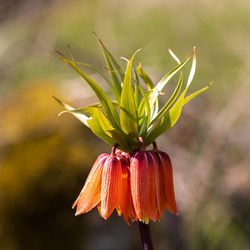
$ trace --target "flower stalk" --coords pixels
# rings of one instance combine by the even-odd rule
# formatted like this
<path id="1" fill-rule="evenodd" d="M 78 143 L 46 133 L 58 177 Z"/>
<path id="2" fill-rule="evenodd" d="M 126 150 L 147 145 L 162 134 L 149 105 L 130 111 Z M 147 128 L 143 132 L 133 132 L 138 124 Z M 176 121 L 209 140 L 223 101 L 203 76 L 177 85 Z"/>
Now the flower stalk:
<path id="1" fill-rule="evenodd" d="M 142 247 L 143 250 L 154 250 L 154 249 L 151 236 L 149 224 L 146 224 L 142 222 L 138 221 L 138 225 L 141 239 Z"/>

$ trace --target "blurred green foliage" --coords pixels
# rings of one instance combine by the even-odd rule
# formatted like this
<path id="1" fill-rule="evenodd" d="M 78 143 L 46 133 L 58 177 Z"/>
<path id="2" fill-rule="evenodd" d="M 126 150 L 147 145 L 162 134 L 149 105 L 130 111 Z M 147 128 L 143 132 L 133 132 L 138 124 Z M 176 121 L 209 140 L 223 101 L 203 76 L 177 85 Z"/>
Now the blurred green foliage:
<path id="1" fill-rule="evenodd" d="M 161 222 L 152 225 L 153 236 L 156 248 L 160 250 L 171 249 L 225 249 L 230 250 L 250 248 L 250 215 L 250 191 L 249 152 L 250 148 L 249 125 L 249 107 L 250 4 L 246 1 L 144 1 L 106 1 L 102 0 L 88 1 L 73 0 L 35 1 L 17 1 L 13 0 L 0 2 L 1 19 L 0 28 L 0 70 L 1 74 L 0 93 L 1 100 L 0 121 L 0 249 L 6 250 L 67 249 L 138 249 L 140 244 L 136 224 L 129 227 L 116 215 L 106 222 L 94 211 L 75 219 L 71 206 L 78 194 L 97 155 L 111 150 L 96 138 L 79 122 L 69 115 L 57 116 L 61 109 L 51 96 L 55 95 L 67 99 L 79 106 L 83 106 L 93 101 L 85 84 L 80 85 L 76 74 L 53 54 L 54 48 L 65 53 L 66 43 L 70 44 L 77 59 L 94 65 L 105 71 L 101 52 L 91 31 L 95 31 L 117 58 L 121 56 L 130 57 L 136 49 L 143 48 L 136 62 L 143 61 L 143 66 L 156 83 L 165 72 L 175 64 L 168 53 L 169 47 L 181 58 L 189 52 L 195 44 L 197 48 L 198 65 L 193 87 L 194 90 L 214 79 L 215 83 L 211 89 L 184 109 L 183 117 L 171 132 L 158 141 L 159 147 L 169 152 L 174 165 L 176 193 L 180 212 L 178 217 L 166 213 Z"/>

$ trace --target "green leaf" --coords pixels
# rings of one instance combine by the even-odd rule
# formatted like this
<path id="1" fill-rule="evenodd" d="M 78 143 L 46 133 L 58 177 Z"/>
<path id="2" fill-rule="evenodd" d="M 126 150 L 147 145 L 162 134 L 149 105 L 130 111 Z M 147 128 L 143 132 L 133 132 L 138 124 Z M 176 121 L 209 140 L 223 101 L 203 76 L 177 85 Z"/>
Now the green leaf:
<path id="1" fill-rule="evenodd" d="M 111 130 L 114 130 L 114 128 L 106 117 L 101 111 L 100 109 L 96 108 L 95 111 L 95 113 L 97 116 L 103 129 L 106 133 L 108 135 L 112 137 L 112 133 L 111 135 L 109 131 Z"/>
<path id="2" fill-rule="evenodd" d="M 181 63 L 180 60 L 174 53 L 170 48 L 169 51 L 170 54 L 177 63 L 180 64 Z"/>
<path id="3" fill-rule="evenodd" d="M 107 143 L 111 145 L 114 145 L 116 142 L 113 138 L 108 135 L 107 134 L 102 127 L 102 126 L 99 119 L 97 114 L 95 113 L 93 113 L 93 116 L 88 120 L 88 124 L 93 133 L 101 139 Z"/>
<path id="4" fill-rule="evenodd" d="M 195 74 L 196 66 L 196 52 L 195 54 L 196 49 L 194 46 L 193 53 L 193 57 L 192 64 L 190 72 L 187 83 L 186 88 L 188 88 L 192 81 Z"/>
<path id="5" fill-rule="evenodd" d="M 207 86 L 191 94 L 187 97 L 184 99 L 184 101 L 183 105 L 185 105 L 187 103 L 196 96 L 200 94 L 206 90 L 211 87 L 214 81 L 211 81 Z"/>
<path id="6" fill-rule="evenodd" d="M 159 136 L 168 130 L 175 125 L 179 118 L 182 110 L 182 108 L 184 105 L 185 95 L 191 82 L 192 82 L 195 72 L 196 64 L 196 58 L 195 49 L 193 52 L 193 59 L 191 68 L 187 83 L 185 89 L 174 105 L 165 114 L 160 121 L 157 122 L 150 132 L 145 141 L 145 145 L 148 145 L 154 141 Z"/>
<path id="7" fill-rule="evenodd" d="M 139 136 L 143 138 L 146 136 L 148 128 L 147 130 L 147 120 L 149 119 L 147 115 L 145 115 L 142 120 L 140 124 L 139 131 Z"/>
<path id="8" fill-rule="evenodd" d="M 118 71 L 119 74 L 122 82 L 123 78 L 124 79 L 125 74 L 123 70 L 120 65 L 119 65 L 115 59 L 112 55 L 107 49 L 104 45 L 102 41 L 99 38 L 98 40 L 103 50 L 112 63 L 117 71 Z"/>
<path id="9" fill-rule="evenodd" d="M 152 92 L 152 90 L 154 87 L 154 85 L 152 81 L 146 72 L 142 69 L 141 64 L 139 64 L 139 66 L 137 68 L 138 73 L 140 77 L 141 77 L 145 84 L 149 92 L 148 93 Z M 151 120 L 157 115 L 158 111 L 158 99 L 156 99 L 154 103 L 152 103 L 152 106 L 150 102 L 151 117 L 148 118 Z"/>
<path id="10" fill-rule="evenodd" d="M 182 110 L 185 92 L 183 92 L 179 99 L 177 101 L 172 107 L 163 117 L 160 121 L 158 121 L 156 125 L 153 128 L 148 135 L 145 140 L 145 144 L 146 146 L 150 144 L 157 139 L 158 135 L 159 136 L 168 130 L 172 127 L 173 127 L 179 118 Z"/>
<path id="11" fill-rule="evenodd" d="M 90 106 L 83 108 L 68 110 L 61 111 L 58 115 L 59 116 L 63 115 L 61 114 L 69 113 L 73 115 L 77 115 L 75 114 L 82 115 L 87 115 L 92 116 L 93 110 L 93 108 L 98 108 L 98 106 L 93 105 L 91 106 Z M 89 118 L 91 118 L 90 116 Z"/>
<path id="12" fill-rule="evenodd" d="M 156 113 L 151 120 L 151 121 L 150 125 L 154 124 L 168 109 L 173 103 L 177 97 L 181 89 L 183 80 L 183 74 L 181 69 L 180 77 L 176 88 L 172 96 L 171 97 L 158 114 Z M 179 65 L 181 62 L 178 57 L 174 54 L 172 50 L 169 49 L 169 52 L 170 54 Z"/>
<path id="13" fill-rule="evenodd" d="M 112 124 L 115 128 L 119 128 L 119 117 L 114 106 L 107 95 L 106 94 L 98 84 L 87 75 L 78 68 L 74 63 L 70 61 L 66 58 L 65 57 L 61 57 L 61 59 L 73 68 L 76 72 L 82 76 L 82 77 L 89 85 L 95 93 L 102 105 L 105 113 L 109 118 Z"/>
<path id="14" fill-rule="evenodd" d="M 135 96 L 132 85 L 131 80 L 131 75 L 132 63 L 138 51 L 136 51 L 129 62 L 127 66 L 126 72 L 125 74 L 123 86 L 121 95 L 120 108 L 120 122 L 122 131 L 123 131 L 128 135 L 132 135 L 138 137 L 138 123 L 137 112 L 137 108 L 135 104 Z"/>
<path id="15" fill-rule="evenodd" d="M 136 107 L 138 107 L 140 102 L 140 97 L 141 99 L 139 88 L 140 84 L 139 80 L 138 75 L 135 68 L 133 68 L 134 75 L 135 81 L 135 103 Z"/>
<path id="16" fill-rule="evenodd" d="M 92 105 L 85 108 L 75 109 L 76 110 L 64 111 L 60 113 L 69 112 L 73 114 L 86 114 L 90 115 L 90 117 L 88 121 L 89 126 L 93 133 L 95 134 L 105 141 L 112 145 L 117 142 L 122 148 L 124 148 L 128 149 L 128 145 L 126 139 L 126 135 L 119 130 L 114 128 L 106 117 L 101 111 L 99 107 L 97 106 Z"/>
<path id="17" fill-rule="evenodd" d="M 115 141 L 112 137 L 105 132 L 102 125 L 100 121 L 100 118 L 98 114 L 98 110 L 97 105 L 94 105 L 83 108 L 77 109 L 73 109 L 62 111 L 59 115 L 63 114 L 64 113 L 70 113 L 80 119 L 81 121 L 82 117 L 88 117 L 84 114 L 91 116 L 87 118 L 86 123 L 85 125 L 89 127 L 93 133 L 103 140 L 104 141 L 109 144 L 114 145 Z"/>
<path id="18" fill-rule="evenodd" d="M 148 91 L 154 88 L 154 85 L 151 79 L 150 78 L 142 68 L 140 63 L 139 66 L 136 68 L 139 75 L 141 77 L 145 84 L 148 90 Z"/>
<path id="19" fill-rule="evenodd" d="M 149 97 L 149 101 L 151 109 L 152 109 L 153 106 L 158 97 L 159 94 L 172 77 L 187 63 L 193 54 L 195 52 L 192 52 L 191 55 L 184 59 L 179 65 L 175 67 L 166 74 L 160 81 L 152 90 Z"/>
<path id="20" fill-rule="evenodd" d="M 180 91 L 182 86 L 183 80 L 183 74 L 181 71 L 180 76 L 178 83 L 174 92 L 168 101 L 163 107 L 160 111 L 151 122 L 150 125 L 154 124 L 158 119 L 160 119 L 161 116 L 164 115 L 164 114 L 169 108 L 173 103 L 179 94 Z"/>
<path id="21" fill-rule="evenodd" d="M 121 83 L 123 80 L 125 75 L 121 67 L 120 66 L 109 51 L 106 48 L 100 39 L 98 39 L 100 46 L 103 52 L 104 57 L 107 65 L 108 70 L 113 83 L 113 92 L 115 96 L 118 103 L 120 102 L 121 88 Z M 116 69 L 118 73 L 119 74 L 121 79 L 119 80 L 116 74 L 115 70 Z M 115 67 L 115 69 L 113 68 Z M 114 64 L 114 67 L 113 66 Z"/>
<path id="22" fill-rule="evenodd" d="M 88 124 L 89 117 L 82 113 L 72 113 L 75 117 L 81 121 L 85 126 L 89 127 Z M 72 106 L 66 103 L 54 96 L 53 98 L 68 111 L 74 110 L 76 109 Z"/>
<path id="23" fill-rule="evenodd" d="M 155 102 L 152 108 L 150 121 L 151 121 L 155 118 L 158 113 L 159 106 L 159 102 L 158 97 L 155 101 Z"/>
<path id="24" fill-rule="evenodd" d="M 130 139 L 127 135 L 120 130 L 113 127 L 112 126 L 109 121 L 101 111 L 97 107 L 95 111 L 101 125 L 101 126 L 106 134 L 110 137 L 112 137 L 115 141 L 117 143 L 124 149 L 129 150 L 128 140 Z"/>
<path id="25" fill-rule="evenodd" d="M 150 122 L 151 111 L 150 106 L 148 100 L 148 96 L 144 91 L 140 85 L 139 88 L 139 89 L 143 96 L 143 98 L 139 106 L 138 111 L 138 116 L 140 120 L 142 117 L 143 121 L 145 118 L 147 127 L 148 129 Z"/>
<path id="26" fill-rule="evenodd" d="M 75 64 L 82 65 L 88 67 L 92 69 L 102 77 L 108 84 L 112 89 L 113 87 L 113 85 L 111 81 L 100 71 L 93 66 L 82 62 L 76 62 L 74 61 Z"/>

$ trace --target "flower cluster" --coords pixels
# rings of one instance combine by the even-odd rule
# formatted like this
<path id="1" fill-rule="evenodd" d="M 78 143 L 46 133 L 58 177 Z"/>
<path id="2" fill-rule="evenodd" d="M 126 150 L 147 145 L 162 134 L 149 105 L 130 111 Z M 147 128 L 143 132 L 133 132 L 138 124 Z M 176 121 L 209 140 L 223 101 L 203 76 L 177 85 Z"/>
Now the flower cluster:
<path id="1" fill-rule="evenodd" d="M 134 152 L 131 156 L 121 150 L 117 150 L 115 145 L 112 149 L 111 155 L 107 154 L 101 154 L 97 159 L 90 172 L 83 188 L 72 208 L 76 207 L 76 216 L 89 211 L 96 206 L 101 216 L 106 219 L 110 216 L 116 208 L 118 215 L 123 215 L 126 222 L 129 224 L 129 217 L 133 223 L 138 220 L 147 223 L 151 220 L 153 221 L 160 220 L 165 209 L 171 212 L 177 213 L 177 207 L 175 199 L 172 168 L 169 156 L 165 153 L 157 150 L 146 151 L 142 142 L 142 147 L 140 151 Z"/>
<path id="2" fill-rule="evenodd" d="M 152 151 L 146 151 L 145 147 L 155 143 L 156 139 L 175 125 L 179 118 L 183 108 L 189 101 L 209 88 L 212 82 L 203 88 L 187 95 L 189 87 L 194 77 L 196 66 L 196 52 L 195 47 L 190 55 L 181 60 L 169 49 L 170 54 L 178 64 L 161 78 L 159 82 L 155 84 L 141 66 L 133 67 L 133 62 L 139 50 L 134 53 L 130 60 L 126 60 L 127 66 L 125 72 L 123 69 L 99 39 L 98 40 L 106 62 L 110 78 L 91 65 L 75 61 L 71 51 L 71 60 L 59 52 L 60 58 L 75 70 L 86 82 L 97 96 L 99 103 L 76 109 L 70 105 L 56 98 L 56 99 L 66 110 L 60 113 L 69 112 L 77 118 L 97 136 L 110 145 L 119 144 L 119 151 L 114 146 L 111 155 L 105 154 L 100 155 L 94 165 L 79 196 L 72 207 L 76 207 L 76 215 L 87 212 L 96 206 L 101 216 L 106 219 L 111 215 L 115 208 L 119 215 L 123 214 L 125 220 L 129 223 L 129 219 L 141 221 L 146 223 L 150 220 L 155 221 L 160 219 L 165 209 L 177 214 L 177 209 L 174 192 L 172 168 L 169 156 L 165 153 L 157 150 L 156 145 Z M 100 86 L 89 76 L 80 69 L 79 64 L 90 68 L 99 74 L 111 89 L 111 97 L 106 94 Z M 163 103 L 159 102 L 159 97 L 163 92 L 165 87 L 176 74 L 179 74 L 178 82 L 170 98 Z M 183 68 L 192 57 L 192 62 L 187 81 L 184 86 Z"/>

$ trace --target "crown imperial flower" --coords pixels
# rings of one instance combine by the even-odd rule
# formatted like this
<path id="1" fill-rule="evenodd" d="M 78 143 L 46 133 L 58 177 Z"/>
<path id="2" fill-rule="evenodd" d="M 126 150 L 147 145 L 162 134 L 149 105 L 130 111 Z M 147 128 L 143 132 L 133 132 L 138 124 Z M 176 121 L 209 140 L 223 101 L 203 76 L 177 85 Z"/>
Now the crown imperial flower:
<path id="1" fill-rule="evenodd" d="M 134 53 L 130 60 L 126 59 L 127 65 L 125 72 L 99 38 L 98 40 L 106 62 L 110 78 L 94 67 L 85 63 L 75 61 L 70 48 L 71 60 L 59 52 L 60 58 L 70 66 L 82 77 L 97 96 L 99 103 L 81 108 L 76 108 L 60 100 L 55 98 L 66 110 L 59 114 L 67 112 L 75 116 L 97 136 L 107 143 L 113 146 L 111 154 L 102 154 L 97 158 L 77 199 L 73 205 L 76 210 L 76 216 L 85 213 L 97 206 L 100 215 L 105 219 L 109 218 L 115 209 L 120 217 L 122 214 L 127 224 L 138 220 L 143 244 L 148 249 L 153 249 L 152 243 L 149 236 L 149 229 L 146 225 L 150 220 L 155 221 L 161 219 L 165 209 L 173 213 L 178 214 L 174 190 L 172 163 L 167 153 L 157 150 L 155 141 L 161 135 L 173 127 L 180 117 L 183 107 L 192 99 L 206 90 L 212 85 L 213 81 L 203 88 L 191 94 L 187 95 L 189 87 L 194 77 L 196 66 L 196 49 L 194 48 L 190 55 L 181 61 L 170 49 L 170 54 L 178 64 L 172 69 L 155 85 L 140 63 L 137 67 L 133 67 L 133 62 L 139 50 Z M 79 64 L 90 68 L 99 74 L 111 89 L 112 97 L 110 98 L 96 82 L 79 68 Z M 160 105 L 158 97 L 169 82 L 177 74 L 179 74 L 178 82 L 170 98 Z M 192 57 L 192 62 L 189 74 L 185 86 L 182 69 Z M 147 146 L 153 144 L 153 150 L 146 150 Z"/>

